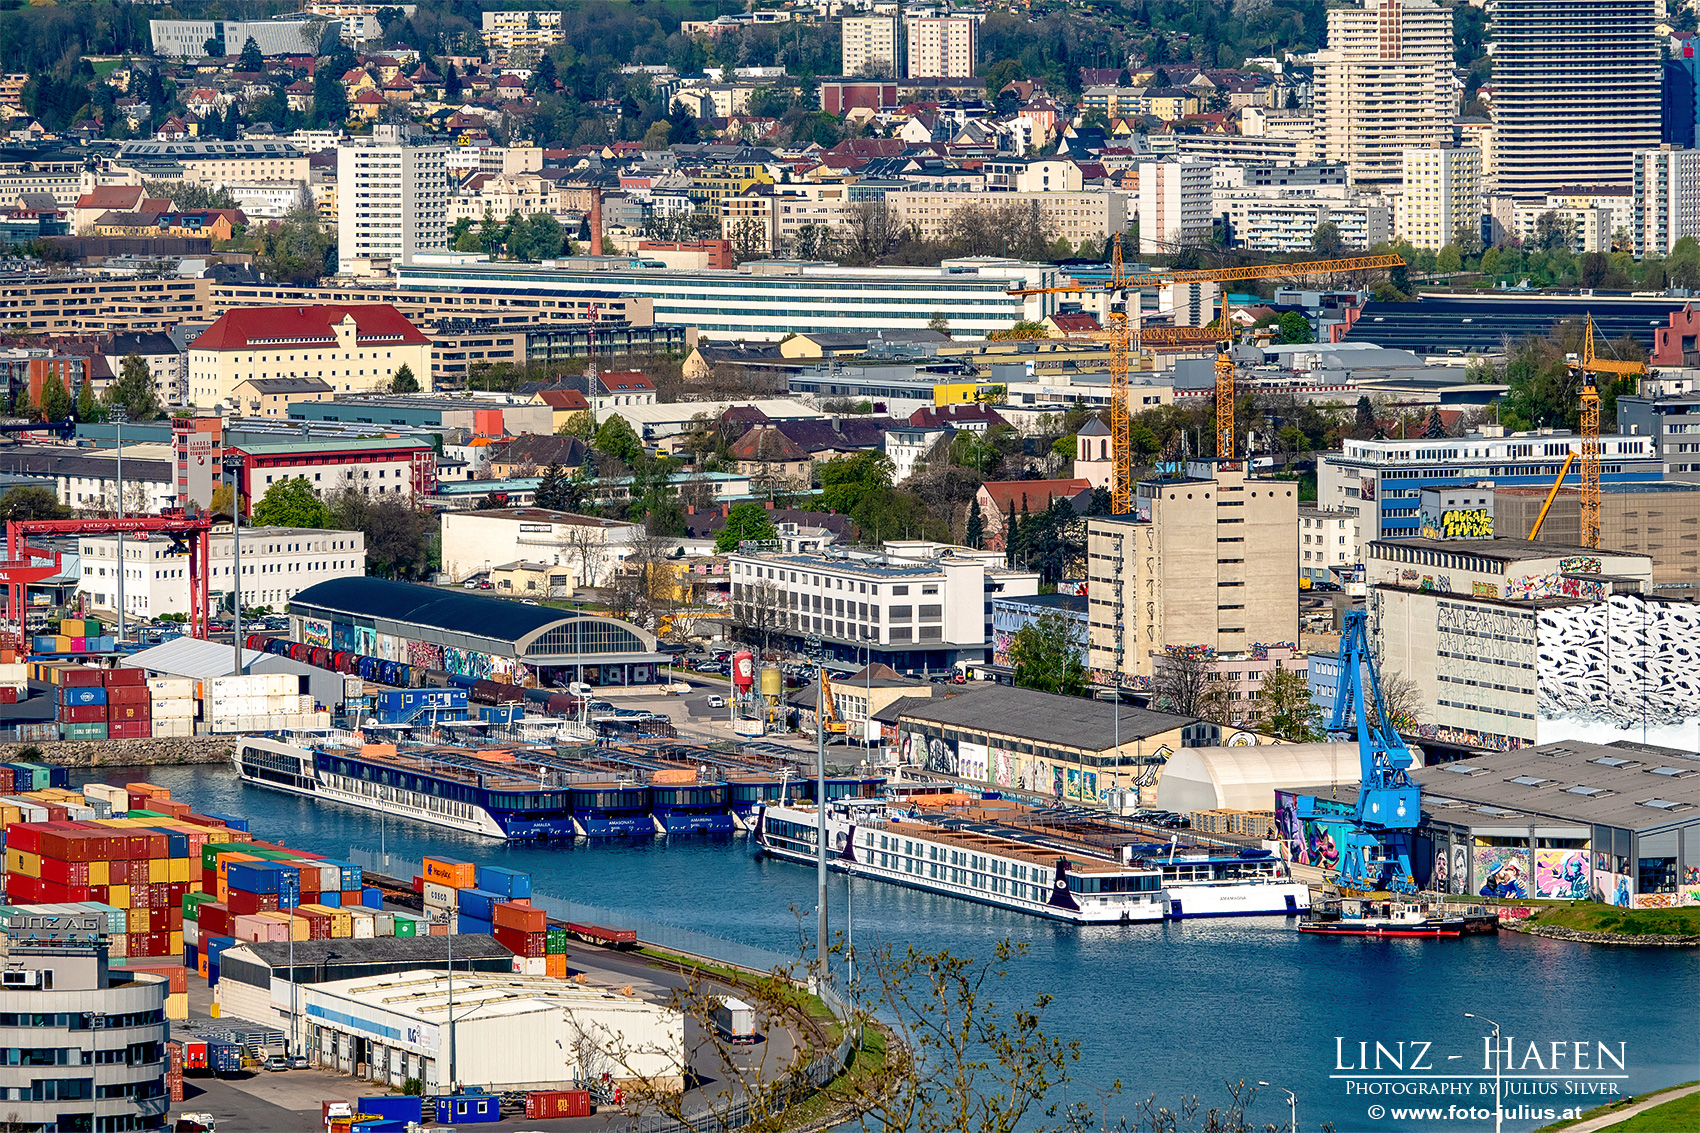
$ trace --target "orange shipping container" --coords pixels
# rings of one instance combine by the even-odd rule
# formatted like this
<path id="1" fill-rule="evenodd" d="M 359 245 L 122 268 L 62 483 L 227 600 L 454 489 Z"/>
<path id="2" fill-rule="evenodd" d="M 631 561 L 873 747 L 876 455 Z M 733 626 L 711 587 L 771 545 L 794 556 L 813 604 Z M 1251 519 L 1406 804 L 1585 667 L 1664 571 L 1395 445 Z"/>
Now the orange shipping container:
<path id="1" fill-rule="evenodd" d="M 422 874 L 426 880 L 453 887 L 457 889 L 476 887 L 476 868 L 474 863 L 445 858 L 425 857 L 422 862 L 423 867 Z"/>
<path id="2" fill-rule="evenodd" d="M 500 902 L 493 906 L 493 925 L 526 933 L 538 933 L 547 931 L 547 915 L 544 909 L 510 902 Z"/>

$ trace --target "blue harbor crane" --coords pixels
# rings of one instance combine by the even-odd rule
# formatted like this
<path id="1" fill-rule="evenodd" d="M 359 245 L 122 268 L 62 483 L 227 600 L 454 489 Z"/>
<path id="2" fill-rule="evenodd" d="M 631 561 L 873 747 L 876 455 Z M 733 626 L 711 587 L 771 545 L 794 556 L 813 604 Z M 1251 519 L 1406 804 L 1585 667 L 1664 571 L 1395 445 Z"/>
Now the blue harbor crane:
<path id="1" fill-rule="evenodd" d="M 1354 715 L 1360 762 L 1360 785 L 1355 808 L 1348 811 L 1341 802 L 1302 795 L 1296 800 L 1297 816 L 1304 820 L 1351 821 L 1351 827 L 1340 847 L 1338 883 L 1342 891 L 1365 893 L 1389 890 L 1412 895 L 1418 892 L 1411 864 L 1412 835 L 1421 818 L 1421 788 L 1408 777 L 1415 757 L 1388 718 L 1368 640 L 1366 612 L 1360 609 L 1346 613 L 1339 651 L 1339 688 L 1328 729 L 1331 738 L 1344 739 L 1352 733 Z"/>

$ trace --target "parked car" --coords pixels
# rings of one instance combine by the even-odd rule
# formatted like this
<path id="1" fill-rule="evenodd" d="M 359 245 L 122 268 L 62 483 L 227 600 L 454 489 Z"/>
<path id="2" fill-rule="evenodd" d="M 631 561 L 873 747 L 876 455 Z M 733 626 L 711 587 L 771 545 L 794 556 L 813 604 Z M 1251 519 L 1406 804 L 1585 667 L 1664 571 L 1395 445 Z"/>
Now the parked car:
<path id="1" fill-rule="evenodd" d="M 264 1060 L 263 1069 L 269 1072 L 277 1072 L 286 1071 L 291 1068 L 289 1059 L 281 1055 L 271 1055 Z"/>
<path id="2" fill-rule="evenodd" d="M 719 695 L 713 695 L 708 698 L 708 707 L 716 709 L 726 708 L 726 701 L 724 697 Z"/>
<path id="3" fill-rule="evenodd" d="M 293 1070 L 299 1069 L 300 1070 L 311 1069 L 312 1065 L 310 1059 L 304 1055 L 295 1055 L 288 1058 L 289 1068 Z"/>

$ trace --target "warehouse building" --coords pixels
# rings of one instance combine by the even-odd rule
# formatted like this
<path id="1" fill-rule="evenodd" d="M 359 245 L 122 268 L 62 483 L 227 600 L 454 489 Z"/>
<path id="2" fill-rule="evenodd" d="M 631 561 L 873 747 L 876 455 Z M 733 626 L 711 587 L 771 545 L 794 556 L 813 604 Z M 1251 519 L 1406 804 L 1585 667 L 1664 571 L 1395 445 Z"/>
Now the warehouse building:
<path id="1" fill-rule="evenodd" d="M 1700 753 L 1628 741 L 1603 744 L 1567 740 L 1422 768 L 1412 773 L 1423 792 L 1423 821 L 1417 833 L 1412 869 L 1420 885 L 1457 894 L 1589 900 L 1638 909 L 1700 905 Z M 1289 792 L 1275 795 L 1277 825 L 1289 857 L 1304 864 L 1328 864 L 1346 823 L 1298 820 Z M 1348 815 L 1356 801 L 1356 788 L 1319 786 L 1297 792 L 1332 796 L 1329 807 Z"/>
<path id="2" fill-rule="evenodd" d="M 561 686 L 575 680 L 600 687 L 650 683 L 659 679 L 668 656 L 658 651 L 655 635 L 623 621 L 605 616 L 564 612 L 515 600 L 366 577 L 329 580 L 300 591 L 289 603 L 292 641 L 482 679 Z"/>
<path id="3" fill-rule="evenodd" d="M 184 636 L 137 652 L 122 659 L 121 666 L 144 669 L 150 677 L 176 677 L 200 680 L 231 675 L 235 668 L 234 648 L 224 643 Z M 317 703 L 333 711 L 344 703 L 347 678 L 345 674 L 293 660 L 287 657 L 244 648 L 242 652 L 243 673 L 252 674 L 285 674 L 308 677 L 307 690 Z"/>

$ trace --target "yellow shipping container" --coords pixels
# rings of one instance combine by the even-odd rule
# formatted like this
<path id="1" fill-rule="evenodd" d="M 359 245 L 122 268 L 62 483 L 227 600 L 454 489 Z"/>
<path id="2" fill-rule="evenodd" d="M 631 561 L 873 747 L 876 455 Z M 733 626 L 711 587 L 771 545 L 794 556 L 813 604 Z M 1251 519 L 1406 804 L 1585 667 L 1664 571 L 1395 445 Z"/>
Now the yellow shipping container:
<path id="1" fill-rule="evenodd" d="M 40 855 L 8 847 L 5 853 L 6 871 L 20 874 L 26 876 L 39 879 L 41 875 Z"/>
<path id="2" fill-rule="evenodd" d="M 60 634 L 69 637 L 85 636 L 85 619 L 62 619 L 60 627 Z"/>
<path id="3" fill-rule="evenodd" d="M 172 880 L 171 873 L 171 859 L 167 858 L 149 859 L 149 883 L 168 883 Z"/>
<path id="4" fill-rule="evenodd" d="M 169 881 L 173 883 L 189 883 L 192 879 L 191 858 L 168 858 Z M 193 860 L 198 866 L 198 859 Z M 197 868 L 193 873 L 200 873 Z"/>
<path id="5" fill-rule="evenodd" d="M 129 909 L 127 917 L 127 928 L 130 933 L 145 933 L 149 931 L 150 917 L 150 909 Z"/>
<path id="6" fill-rule="evenodd" d="M 109 887 L 107 903 L 115 907 L 123 909 L 129 909 L 131 902 L 131 887 L 127 884 L 114 884 Z"/>
<path id="7" fill-rule="evenodd" d="M 0 822 L 7 826 L 23 821 L 21 808 L 11 804 L 0 804 Z"/>
<path id="8" fill-rule="evenodd" d="M 165 1014 L 167 1019 L 172 1020 L 186 1021 L 188 1017 L 188 1001 L 187 992 L 168 994 L 165 1001 Z"/>
<path id="9" fill-rule="evenodd" d="M 183 952 L 183 944 L 181 931 L 174 931 L 169 934 L 168 947 L 168 955 L 173 956 L 181 956 Z"/>
<path id="10" fill-rule="evenodd" d="M 94 886 L 108 885 L 110 880 L 110 862 L 102 860 L 89 862 L 89 885 Z"/>
<path id="11" fill-rule="evenodd" d="M 336 938 L 349 938 L 352 934 L 352 917 L 345 909 L 317 904 L 306 904 L 299 907 L 304 911 L 326 915 L 331 918 L 331 937 Z"/>
<path id="12" fill-rule="evenodd" d="M 61 653 L 68 653 L 72 651 L 72 640 L 70 635 L 55 635 L 55 651 Z"/>

